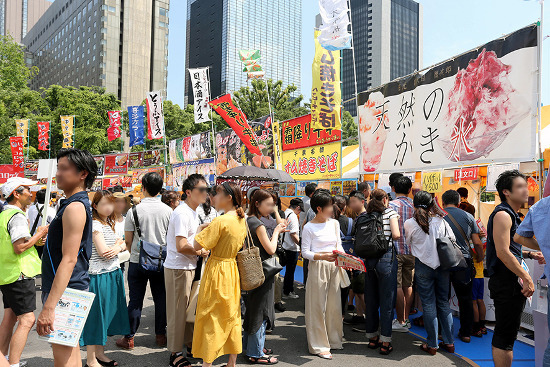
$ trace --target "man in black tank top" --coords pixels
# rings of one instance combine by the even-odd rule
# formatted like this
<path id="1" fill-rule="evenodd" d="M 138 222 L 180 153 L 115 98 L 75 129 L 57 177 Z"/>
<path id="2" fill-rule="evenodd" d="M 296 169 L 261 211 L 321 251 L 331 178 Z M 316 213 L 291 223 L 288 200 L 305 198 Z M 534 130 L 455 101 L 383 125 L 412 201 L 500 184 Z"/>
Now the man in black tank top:
<path id="1" fill-rule="evenodd" d="M 56 306 L 66 288 L 70 288 L 87 291 L 89 282 L 88 263 L 91 255 L 92 237 L 92 224 L 90 204 L 86 191 L 91 187 L 97 174 L 97 165 L 91 154 L 86 151 L 71 148 L 61 150 L 56 158 L 58 162 L 56 175 L 57 187 L 64 192 L 66 198 L 61 202 L 55 218 L 50 225 L 51 231 L 48 236 L 42 264 L 42 294 L 43 308 L 37 320 L 36 327 L 38 334 L 44 336 L 49 334 L 53 329 Z M 51 343 L 55 366 L 81 366 L 80 349 Z"/>
<path id="2" fill-rule="evenodd" d="M 490 278 L 489 283 L 490 296 L 494 300 L 496 324 L 492 342 L 493 359 L 496 367 L 510 367 L 513 359 L 513 347 L 521 321 L 521 315 L 525 305 L 526 297 L 530 297 L 534 292 L 534 285 L 529 273 L 521 266 L 524 255 L 521 245 L 513 241 L 513 237 L 520 222 L 518 211 L 528 200 L 529 193 L 525 176 L 516 170 L 502 172 L 497 180 L 496 185 L 502 203 L 497 206 L 489 218 L 487 230 L 488 238 L 486 254 L 487 272 Z"/>

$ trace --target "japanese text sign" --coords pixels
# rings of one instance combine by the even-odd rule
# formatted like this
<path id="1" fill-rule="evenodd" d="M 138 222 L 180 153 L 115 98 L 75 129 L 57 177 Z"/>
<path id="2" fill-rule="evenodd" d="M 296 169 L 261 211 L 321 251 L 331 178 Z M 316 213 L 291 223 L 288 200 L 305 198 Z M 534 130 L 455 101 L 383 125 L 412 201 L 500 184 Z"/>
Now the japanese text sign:
<path id="1" fill-rule="evenodd" d="M 454 180 L 458 182 L 459 181 L 472 180 L 476 180 L 478 177 L 478 169 L 477 167 L 474 167 L 470 168 L 466 168 L 458 169 L 454 170 Z"/>
<path id="2" fill-rule="evenodd" d="M 24 177 L 24 173 L 20 170 L 16 169 L 13 164 L 4 164 L 0 165 L 0 184 L 2 184 L 6 182 L 9 178 L 14 177 Z"/>
<path id="3" fill-rule="evenodd" d="M 436 193 L 442 191 L 442 174 L 441 170 L 436 172 L 422 172 L 422 190 L 426 191 L 430 193 Z"/>
<path id="4" fill-rule="evenodd" d="M 148 113 L 147 117 L 148 123 L 148 140 L 156 139 L 164 138 L 164 121 L 162 99 L 159 91 L 155 91 L 147 93 L 147 109 Z"/>
<path id="5" fill-rule="evenodd" d="M 60 118 L 62 133 L 63 137 L 62 148 L 68 148 L 73 147 L 74 120 L 74 116 L 60 116 Z"/>
<path id="6" fill-rule="evenodd" d="M 336 142 L 312 147 L 283 152 L 283 169 L 297 180 L 337 179 L 341 177 L 341 142 Z"/>
<path id="7" fill-rule="evenodd" d="M 23 139 L 23 147 L 27 147 L 28 142 L 27 139 L 29 131 L 29 120 L 27 119 L 17 119 L 16 121 L 15 119 L 16 127 L 16 136 L 18 137 L 22 137 Z"/>
<path id="8" fill-rule="evenodd" d="M 318 130 L 313 130 L 311 126 L 311 114 L 307 115 L 281 122 L 282 130 L 282 145 L 283 151 L 290 150 L 319 145 L 341 140 L 341 130 L 330 129 Z"/>
<path id="9" fill-rule="evenodd" d="M 112 141 L 116 139 L 121 137 L 122 115 L 121 111 L 108 111 L 109 126 L 107 130 L 108 140 L 108 141 Z"/>
<path id="10" fill-rule="evenodd" d="M 38 149 L 43 151 L 49 149 L 49 136 L 50 122 L 37 122 L 38 134 Z"/>
<path id="11" fill-rule="evenodd" d="M 194 105 L 194 117 L 195 123 L 201 123 L 210 121 L 209 114 L 211 110 L 209 103 L 210 99 L 210 90 L 208 74 L 208 68 L 197 68 L 195 69 L 189 69 L 190 78 L 193 91 Z"/>
<path id="12" fill-rule="evenodd" d="M 105 175 L 114 174 L 126 174 L 128 169 L 128 154 L 118 154 L 114 155 L 105 155 L 105 164 L 104 173 Z"/>
<path id="13" fill-rule="evenodd" d="M 144 145 L 144 106 L 132 106 L 128 107 L 129 125 L 129 131 L 130 141 L 129 146 L 140 145 Z"/>
<path id="14" fill-rule="evenodd" d="M 24 166 L 23 143 L 23 137 L 9 137 L 11 150 L 14 169 L 17 171 L 24 171 Z"/>
<path id="15" fill-rule="evenodd" d="M 532 71 L 537 69 L 537 25 L 532 25 L 449 60 L 443 62 L 422 73 L 417 72 L 358 95 L 358 106 L 360 149 L 360 173 L 376 172 L 419 171 L 494 162 L 530 161 L 535 158 L 536 137 L 537 75 Z"/>

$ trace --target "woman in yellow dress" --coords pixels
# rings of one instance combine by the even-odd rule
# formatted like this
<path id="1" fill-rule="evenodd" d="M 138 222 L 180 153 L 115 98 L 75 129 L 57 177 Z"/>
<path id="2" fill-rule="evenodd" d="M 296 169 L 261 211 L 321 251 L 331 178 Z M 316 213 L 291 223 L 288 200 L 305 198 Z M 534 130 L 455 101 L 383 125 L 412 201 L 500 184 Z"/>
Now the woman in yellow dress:
<path id="1" fill-rule="evenodd" d="M 240 301 L 241 294 L 239 273 L 235 259 L 238 251 L 242 248 L 247 232 L 244 217 L 244 211 L 241 205 L 242 195 L 239 187 L 233 183 L 225 182 L 217 187 L 217 194 L 214 198 L 217 210 L 223 210 L 225 214 L 216 218 L 196 235 L 194 241 L 194 247 L 197 251 L 203 248 L 211 251 L 201 282 L 196 313 L 192 350 L 193 357 L 203 359 L 203 367 L 210 367 L 216 358 L 222 355 L 230 354 L 227 367 L 235 367 L 237 355 L 242 352 L 241 320 Z"/>

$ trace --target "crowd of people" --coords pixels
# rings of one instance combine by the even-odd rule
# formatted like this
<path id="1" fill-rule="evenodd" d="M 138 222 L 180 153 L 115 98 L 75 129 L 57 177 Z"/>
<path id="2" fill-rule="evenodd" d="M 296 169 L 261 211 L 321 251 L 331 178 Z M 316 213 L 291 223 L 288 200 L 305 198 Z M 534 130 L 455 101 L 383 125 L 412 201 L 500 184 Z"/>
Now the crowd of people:
<path id="1" fill-rule="evenodd" d="M 412 180 L 400 173 L 391 174 L 389 187 L 373 189 L 363 181 L 348 196 L 334 195 L 312 183 L 305 186 L 305 197 L 292 199 L 284 212 L 277 193 L 259 188 L 250 189 L 244 198 L 239 185 L 228 181 L 210 188 L 202 174 L 191 174 L 183 183 L 181 193 L 165 190 L 162 176 L 150 171 L 142 179 L 140 200 L 124 193 L 121 187 L 89 193 L 98 168 L 90 153 L 75 149 L 63 149 L 58 155 L 56 183 L 65 198 L 52 202 L 41 189 L 33 202 L 30 187 L 37 183 L 26 178 L 12 177 L 0 188 L 5 200 L 0 216 L 0 289 L 5 309 L 0 329 L 0 366 L 26 366 L 21 358 L 28 336 L 35 323 L 38 335 L 46 336 L 54 330 L 55 307 L 67 287 L 96 294 L 77 348 L 52 343 L 54 366 L 81 366 L 80 347 L 86 346 L 86 367 L 119 365 L 104 353 L 108 336 L 119 335 L 116 346 L 132 351 L 140 324 L 145 295 L 149 285 L 154 304 L 154 328 L 156 345 L 168 348 L 166 359 L 171 367 L 189 367 L 196 358 L 209 367 L 220 356 L 229 355 L 227 366 L 234 367 L 241 352 L 249 363 L 269 365 L 280 362 L 266 345 L 266 334 L 274 331 L 276 312 L 286 312 L 285 304 L 301 297 L 296 293 L 295 270 L 301 257 L 303 264 L 305 291 L 305 330 L 309 353 L 330 360 L 332 351 L 344 348 L 343 324 L 353 325 L 353 330 L 364 333 L 370 349 L 377 349 L 386 356 L 393 352 L 392 332 L 407 332 L 413 322 L 426 329 L 427 339 L 420 349 L 433 356 L 441 350 L 454 353 L 456 337 L 466 344 L 488 332 L 485 324 L 484 277 L 489 276 L 490 297 L 494 300 L 496 322 L 492 342 L 495 366 L 511 366 L 514 345 L 526 300 L 534 291 L 533 281 L 521 262 L 526 257 L 544 263 L 544 255 L 550 256 L 550 228 L 546 225 L 550 207 L 550 197 L 536 203 L 521 223 L 518 212 L 528 199 L 527 179 L 519 171 L 505 171 L 495 182 L 501 202 L 495 209 L 483 231 L 474 220 L 475 207 L 468 203 L 468 189 L 446 190 L 439 204 L 433 195 L 422 190 L 412 194 Z M 242 292 L 236 257 L 246 241 L 259 249 L 265 280 L 258 288 Z M 464 262 L 460 268 L 446 269 L 437 248 L 448 242 L 460 249 Z M 363 258 L 366 272 L 336 266 L 337 251 Z M 460 329 L 455 332 L 449 302 L 451 283 L 459 303 Z M 42 310 L 35 321 L 36 299 L 35 278 L 41 276 Z M 414 298 L 419 297 L 423 316 L 411 318 L 417 311 Z M 41 224 L 47 206 L 46 226 Z M 286 269 L 281 277 L 279 261 Z M 550 366 L 549 350 L 544 361 Z M 130 295 L 127 304 L 125 281 Z"/>

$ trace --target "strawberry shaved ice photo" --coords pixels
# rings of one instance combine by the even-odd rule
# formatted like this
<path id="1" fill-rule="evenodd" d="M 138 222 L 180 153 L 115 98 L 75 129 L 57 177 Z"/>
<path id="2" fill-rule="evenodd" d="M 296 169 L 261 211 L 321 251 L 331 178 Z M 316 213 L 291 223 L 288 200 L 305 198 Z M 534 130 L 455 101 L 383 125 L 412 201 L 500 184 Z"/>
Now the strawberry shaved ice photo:
<path id="1" fill-rule="evenodd" d="M 372 172 L 376 170 L 380 163 L 383 150 L 388 133 L 389 125 L 389 120 L 387 110 L 385 106 L 384 95 L 380 92 L 371 93 L 368 100 L 364 105 L 358 106 L 358 111 L 362 154 L 361 157 L 361 164 L 364 172 Z"/>
<path id="2" fill-rule="evenodd" d="M 511 84 L 509 77 L 512 67 L 501 62 L 493 51 L 483 50 L 476 59 L 471 59 L 466 69 L 459 70 L 455 77 L 454 84 L 448 96 L 448 106 L 445 118 L 447 122 L 440 130 L 438 142 L 448 159 L 455 162 L 473 160 L 483 156 L 487 157 L 493 150 L 499 146 L 518 123 L 527 116 L 530 110 L 527 102 Z"/>

